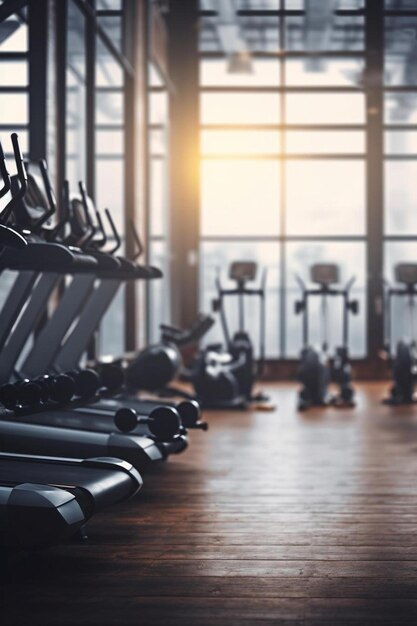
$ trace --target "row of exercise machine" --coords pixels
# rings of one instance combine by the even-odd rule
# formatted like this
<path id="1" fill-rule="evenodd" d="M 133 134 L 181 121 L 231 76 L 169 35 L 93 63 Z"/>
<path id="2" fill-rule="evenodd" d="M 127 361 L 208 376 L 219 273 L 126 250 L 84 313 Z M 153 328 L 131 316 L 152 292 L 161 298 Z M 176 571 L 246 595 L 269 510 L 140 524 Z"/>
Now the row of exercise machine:
<path id="1" fill-rule="evenodd" d="M 123 282 L 130 280 L 154 280 L 162 277 L 159 270 L 117 255 L 120 239 L 110 213 L 105 211 L 116 244 L 110 246 L 100 213 L 95 209 L 81 184 L 79 197 L 71 199 L 67 183 L 63 191 L 60 217 L 52 227 L 47 223 L 57 209 L 45 162 L 40 162 L 40 176 L 31 164 L 27 171 L 21 155 L 17 134 L 12 134 L 12 143 L 17 174 L 10 178 L 2 148 L 0 154 L 1 198 L 10 198 L 0 215 L 0 263 L 2 272 L 11 269 L 16 277 L 3 301 L 0 313 L 0 446 L 0 525 L 1 547 L 8 549 L 35 547 L 54 544 L 81 532 L 90 518 L 104 508 L 133 496 L 142 486 L 142 476 L 151 466 L 185 450 L 188 444 L 187 432 L 191 428 L 207 429 L 197 401 L 168 402 L 138 399 L 124 383 L 124 371 L 120 368 L 80 368 L 80 360 L 100 322 Z M 33 333 L 57 288 L 62 294 L 48 320 Z"/>
<path id="2" fill-rule="evenodd" d="M 10 136 L 17 174 L 9 176 L 5 156 L 0 143 L 0 197 L 5 205 L 0 214 L 0 272 L 4 275 L 10 270 L 14 278 L 0 306 L 0 547 L 11 549 L 50 545 L 82 532 L 88 520 L 101 509 L 132 496 L 141 488 L 143 474 L 152 466 L 188 448 L 188 429 L 208 429 L 200 408 L 243 408 L 265 397 L 252 391 L 261 366 L 255 359 L 252 343 L 245 329 L 243 297 L 251 296 L 261 299 L 260 343 L 264 347 L 265 327 L 265 274 L 259 287 L 252 289 L 247 284 L 256 277 L 257 264 L 241 262 L 231 264 L 230 277 L 237 286 L 233 289 L 224 289 L 218 276 L 215 308 L 221 316 L 226 345 L 212 345 L 198 353 L 192 366 L 183 367 L 180 347 L 198 342 L 215 323 L 211 315 L 200 316 L 189 331 L 164 324 L 160 343 L 129 358 L 125 356 L 85 364 L 84 356 L 104 316 L 123 283 L 132 280 L 156 280 L 162 277 L 160 269 L 137 262 L 144 248 L 132 224 L 137 250 L 133 261 L 117 254 L 122 242 L 109 210 L 100 213 L 81 182 L 77 195 L 71 195 L 67 181 L 57 202 L 45 162 L 24 164 L 17 134 Z M 239 300 L 240 328 L 232 337 L 229 332 L 224 303 L 230 296 Z M 180 373 L 194 389 L 193 393 L 169 385 Z"/>
<path id="3" fill-rule="evenodd" d="M 356 278 L 352 276 L 344 286 L 340 287 L 340 269 L 335 263 L 318 263 L 310 267 L 310 279 L 314 286 L 308 289 L 301 277 L 296 276 L 303 297 L 295 302 L 295 314 L 303 314 L 303 345 L 298 373 L 298 379 L 302 385 L 298 397 L 298 409 L 302 411 L 314 406 L 354 407 L 355 403 L 355 395 L 352 383 L 352 368 L 349 347 L 349 314 L 357 315 L 359 311 L 359 302 L 350 295 Z M 417 295 L 417 263 L 399 263 L 394 268 L 395 281 L 399 286 L 394 287 L 385 281 L 384 299 L 385 303 L 385 344 L 380 356 L 391 366 L 393 382 L 388 396 L 382 400 L 386 404 L 407 404 L 415 402 L 414 392 L 417 379 L 417 347 L 415 329 L 415 299 Z M 328 333 L 329 327 L 328 304 L 330 298 L 342 298 L 342 342 L 331 355 L 329 349 Z M 394 298 L 406 299 L 410 339 L 401 339 L 393 347 L 392 330 L 392 309 Z M 309 338 L 309 300 L 315 296 L 320 298 L 320 310 L 322 337 L 321 347 L 317 348 L 312 347 Z"/>

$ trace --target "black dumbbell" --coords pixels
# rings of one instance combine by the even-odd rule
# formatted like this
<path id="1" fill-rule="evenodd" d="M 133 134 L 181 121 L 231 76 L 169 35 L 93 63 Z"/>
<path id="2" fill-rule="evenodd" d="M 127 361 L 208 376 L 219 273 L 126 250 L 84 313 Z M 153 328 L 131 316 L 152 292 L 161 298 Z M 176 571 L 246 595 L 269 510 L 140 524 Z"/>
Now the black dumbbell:
<path id="1" fill-rule="evenodd" d="M 45 375 L 34 380 L 33 382 L 41 387 L 43 394 L 42 402 L 46 402 L 50 400 L 58 403 L 65 404 L 69 402 L 72 398 L 74 396 L 76 387 L 75 382 L 71 377 L 65 374 L 60 374 L 55 376 Z"/>
<path id="2" fill-rule="evenodd" d="M 17 401 L 16 406 L 24 408 L 34 407 L 33 408 L 40 406 L 44 402 L 45 394 L 42 388 L 35 382 L 28 379 L 24 379 L 15 383 L 17 395 Z"/>
<path id="3" fill-rule="evenodd" d="M 115 393 L 123 388 L 125 384 L 125 379 L 124 372 L 122 366 L 114 363 L 107 363 L 103 364 L 99 364 L 97 367 L 97 371 L 99 375 L 101 382 L 102 387 L 106 388 L 110 393 Z"/>
<path id="4" fill-rule="evenodd" d="M 0 401 L 3 405 L 5 407 L 9 409 L 14 409 L 18 402 L 18 392 L 15 384 L 8 383 L 0 386 Z"/>
<path id="5" fill-rule="evenodd" d="M 170 407 L 161 406 L 156 408 L 148 415 L 138 415 L 136 411 L 130 408 L 123 408 L 118 410 L 114 419 L 115 424 L 120 431 L 127 433 L 135 430 L 139 434 L 150 435 L 161 441 L 169 441 L 176 435 L 182 432 L 180 416 L 176 410 Z"/>
<path id="6" fill-rule="evenodd" d="M 51 400 L 62 403 L 66 403 L 73 397 L 75 385 L 73 380 L 69 377 L 65 375 L 51 376 L 45 375 L 32 380 L 27 379 L 4 385 L 0 389 L 0 401 L 6 408 L 13 409 L 17 407 L 24 408 L 36 408 L 47 403 Z"/>
<path id="7" fill-rule="evenodd" d="M 134 406 L 136 411 L 142 415 L 150 415 L 153 410 L 161 406 L 173 408 L 177 410 L 180 416 L 181 422 L 184 427 L 188 429 L 195 429 L 208 430 L 208 423 L 201 420 L 201 409 L 199 403 L 195 400 L 184 400 L 179 403 L 169 402 L 159 402 L 155 400 L 144 399 L 140 400 L 135 400 Z"/>
<path id="8" fill-rule="evenodd" d="M 207 422 L 201 420 L 201 408 L 198 402 L 194 400 L 184 400 L 178 404 L 176 408 L 180 416 L 183 426 L 189 429 L 200 429 L 206 431 L 208 430 L 209 426 Z"/>
<path id="9" fill-rule="evenodd" d="M 102 386 L 98 373 L 91 369 L 87 368 L 80 370 L 75 370 L 67 373 L 67 375 L 73 379 L 75 383 L 75 395 L 81 398 L 86 398 L 93 397 Z"/>

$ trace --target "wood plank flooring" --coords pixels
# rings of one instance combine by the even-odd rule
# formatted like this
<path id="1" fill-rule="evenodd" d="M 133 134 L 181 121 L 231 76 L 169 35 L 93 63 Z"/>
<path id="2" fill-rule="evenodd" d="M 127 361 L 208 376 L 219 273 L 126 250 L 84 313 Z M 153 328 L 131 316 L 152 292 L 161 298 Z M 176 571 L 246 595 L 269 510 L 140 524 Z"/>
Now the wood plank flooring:
<path id="1" fill-rule="evenodd" d="M 397 625 L 417 623 L 417 406 L 392 409 L 379 403 L 387 384 L 371 383 L 358 386 L 358 406 L 352 410 L 328 409 L 299 414 L 295 410 L 295 386 L 282 384 L 269 387 L 279 409 L 272 413 L 209 413 L 210 431 L 192 433 L 190 450 L 145 477 L 144 489 L 136 499 L 104 513 L 89 524 L 89 540 L 33 554 L 22 555 L 1 567 L 0 625 L 90 625 L 197 626 L 298 624 L 309 625 Z"/>

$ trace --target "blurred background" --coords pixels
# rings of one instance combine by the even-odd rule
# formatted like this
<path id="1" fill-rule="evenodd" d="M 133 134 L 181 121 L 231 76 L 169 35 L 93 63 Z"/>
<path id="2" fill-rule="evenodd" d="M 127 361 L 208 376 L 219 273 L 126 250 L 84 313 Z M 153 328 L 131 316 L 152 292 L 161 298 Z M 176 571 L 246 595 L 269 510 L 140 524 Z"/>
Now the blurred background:
<path id="1" fill-rule="evenodd" d="M 309 280 L 308 267 L 315 262 L 338 262 L 344 282 L 356 275 L 354 293 L 360 303 L 360 314 L 352 319 L 351 352 L 363 376 L 375 375 L 383 337 L 383 279 L 393 283 L 393 266 L 400 261 L 417 261 L 417 3 L 413 0 L 98 0 L 6 0 L 0 3 L 0 136 L 17 130 L 28 158 L 47 158 L 58 189 L 67 177 L 73 190 L 82 179 L 99 206 L 112 209 L 128 253 L 135 249 L 130 226 L 133 219 L 141 235 L 148 261 L 164 270 L 164 278 L 145 287 L 129 285 L 122 290 L 107 315 L 97 338 L 96 351 L 116 354 L 158 340 L 161 321 L 189 326 L 199 311 L 210 312 L 218 270 L 227 284 L 227 265 L 234 260 L 254 260 L 267 269 L 267 354 L 272 374 L 285 375 L 301 348 L 301 318 L 294 316 L 294 303 L 300 293 L 294 276 Z M 341 312 L 336 305 L 331 308 L 330 341 L 332 346 L 340 342 Z M 398 300 L 393 318 L 394 340 L 404 335 L 404 301 Z M 249 327 L 256 346 L 258 321 L 255 302 L 249 310 Z M 318 318 L 312 312 L 312 339 L 319 340 Z M 206 338 L 211 342 L 222 337 L 218 323 Z M 231 320 L 237 320 L 237 310 L 229 309 Z"/>

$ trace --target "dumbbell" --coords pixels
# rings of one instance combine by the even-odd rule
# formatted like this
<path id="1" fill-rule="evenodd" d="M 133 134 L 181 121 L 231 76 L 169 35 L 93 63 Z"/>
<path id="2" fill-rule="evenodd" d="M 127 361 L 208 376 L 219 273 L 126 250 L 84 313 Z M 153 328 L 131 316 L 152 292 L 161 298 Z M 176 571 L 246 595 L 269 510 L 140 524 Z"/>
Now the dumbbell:
<path id="1" fill-rule="evenodd" d="M 28 379 L 23 379 L 23 380 L 12 383 L 5 384 L 0 387 L 0 402 L 8 409 L 13 410 L 19 407 L 35 407 L 40 405 L 43 403 L 45 395 L 41 387 L 34 382 Z"/>
<path id="2" fill-rule="evenodd" d="M 61 403 L 67 403 L 73 397 L 75 386 L 74 381 L 69 377 L 65 375 L 61 375 L 53 376 L 45 375 L 32 380 L 26 379 L 12 383 L 6 384 L 0 387 L 0 400 L 6 408 L 13 409 L 17 407 L 35 408 L 45 404 L 50 400 Z"/>
<path id="3" fill-rule="evenodd" d="M 96 370 L 100 378 L 102 387 L 106 388 L 107 391 L 111 393 L 115 393 L 119 391 L 124 387 L 125 383 L 125 378 L 124 371 L 121 365 L 114 363 L 102 363 L 97 365 Z"/>
<path id="4" fill-rule="evenodd" d="M 68 376 L 72 378 L 75 384 L 75 395 L 81 398 L 86 398 L 93 397 L 102 386 L 101 380 L 97 372 L 88 368 L 78 370 L 74 370 L 66 373 Z"/>
<path id="5" fill-rule="evenodd" d="M 208 423 L 204 421 L 201 421 L 201 409 L 199 403 L 195 400 L 185 400 L 178 403 L 160 402 L 153 400 L 135 400 L 134 408 L 142 415 L 148 415 L 156 408 L 160 406 L 175 408 L 178 413 L 179 413 L 182 425 L 188 429 L 200 429 L 206 431 L 208 430 Z"/>
<path id="6" fill-rule="evenodd" d="M 8 409 L 13 410 L 19 407 L 35 407 L 41 405 L 44 400 L 44 393 L 40 386 L 28 379 L 24 379 L 14 383 L 10 383 L 0 386 L 0 402 Z"/>
<path id="7" fill-rule="evenodd" d="M 184 400 L 177 405 L 177 410 L 180 416 L 182 423 L 186 428 L 191 429 L 199 429 L 204 431 L 208 430 L 209 426 L 207 422 L 201 420 L 201 408 L 199 404 L 196 400 Z"/>
<path id="8" fill-rule="evenodd" d="M 75 393 L 75 388 L 76 388 L 74 380 L 69 376 L 65 374 L 60 374 L 55 376 L 45 375 L 37 378 L 32 381 L 35 384 L 40 388 L 42 395 L 41 401 L 45 403 L 50 400 L 62 404 L 66 404 L 71 400 Z"/>
<path id="9" fill-rule="evenodd" d="M 133 431 L 137 434 L 155 437 L 158 441 L 168 441 L 173 439 L 176 435 L 181 433 L 182 429 L 180 417 L 177 411 L 171 407 L 163 406 L 159 406 L 152 411 L 149 415 L 139 415 L 135 410 L 126 407 L 118 410 L 115 415 L 114 422 L 117 428 L 124 433 L 129 433 Z"/>

